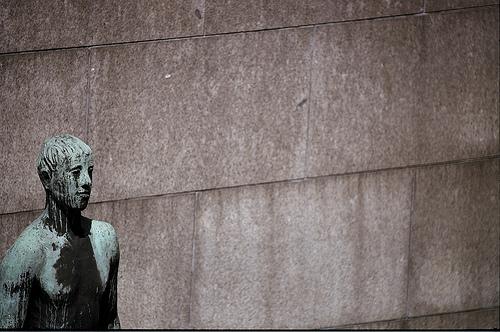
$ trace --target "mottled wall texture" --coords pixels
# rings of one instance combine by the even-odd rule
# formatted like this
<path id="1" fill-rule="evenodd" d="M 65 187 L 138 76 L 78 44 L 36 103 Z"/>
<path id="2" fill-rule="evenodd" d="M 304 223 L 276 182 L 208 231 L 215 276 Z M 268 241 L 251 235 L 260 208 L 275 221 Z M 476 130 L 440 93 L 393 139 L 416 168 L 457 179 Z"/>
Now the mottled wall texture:
<path id="1" fill-rule="evenodd" d="M 66 1 L 0 0 L 0 258 L 27 224 L 43 209 L 44 194 L 35 169 L 35 157 L 45 137 L 68 132 L 88 141 L 95 153 L 93 201 L 85 215 L 113 223 L 120 239 L 119 312 L 123 328 L 499 328 L 500 157 L 499 128 L 499 1 L 493 0 L 154 0 Z"/>

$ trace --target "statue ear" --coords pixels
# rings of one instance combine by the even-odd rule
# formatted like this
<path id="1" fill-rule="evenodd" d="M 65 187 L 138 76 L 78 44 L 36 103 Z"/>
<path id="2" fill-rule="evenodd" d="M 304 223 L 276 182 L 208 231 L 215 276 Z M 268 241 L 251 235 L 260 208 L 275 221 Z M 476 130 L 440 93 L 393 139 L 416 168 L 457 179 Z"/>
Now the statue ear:
<path id="1" fill-rule="evenodd" d="M 47 190 L 49 188 L 50 180 L 50 176 L 48 172 L 47 171 L 43 171 L 40 173 L 40 177 L 43 187 Z"/>

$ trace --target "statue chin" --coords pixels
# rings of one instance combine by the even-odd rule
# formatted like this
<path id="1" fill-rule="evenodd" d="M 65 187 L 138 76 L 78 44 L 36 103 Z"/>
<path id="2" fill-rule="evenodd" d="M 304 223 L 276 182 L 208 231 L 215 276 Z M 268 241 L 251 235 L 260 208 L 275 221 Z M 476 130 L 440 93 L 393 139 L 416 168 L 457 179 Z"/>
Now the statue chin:
<path id="1" fill-rule="evenodd" d="M 64 210 L 77 210 L 81 211 L 85 210 L 88 204 L 90 197 L 89 195 L 77 195 L 69 199 L 62 199 L 64 200 L 57 199 L 56 201 L 59 207 Z"/>
<path id="2" fill-rule="evenodd" d="M 80 197 L 82 198 L 77 199 L 74 203 L 75 206 L 72 206 L 72 209 L 80 210 L 81 211 L 85 210 L 88 204 L 89 198 L 90 197 L 83 198 L 85 197 Z"/>
<path id="3" fill-rule="evenodd" d="M 79 209 L 81 211 L 85 210 L 88 204 L 88 198 L 86 201 L 82 202 L 82 203 Z"/>

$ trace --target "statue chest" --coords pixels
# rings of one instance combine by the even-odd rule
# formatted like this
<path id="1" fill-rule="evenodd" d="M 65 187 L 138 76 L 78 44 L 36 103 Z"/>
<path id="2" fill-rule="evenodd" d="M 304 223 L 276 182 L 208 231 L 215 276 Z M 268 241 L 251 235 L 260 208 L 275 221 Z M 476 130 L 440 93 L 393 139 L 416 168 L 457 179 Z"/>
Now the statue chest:
<path id="1" fill-rule="evenodd" d="M 39 275 L 39 282 L 41 289 L 52 301 L 66 303 L 77 303 L 81 301 L 89 301 L 100 296 L 104 290 L 109 268 L 109 262 L 101 262 L 95 258 L 103 255 L 95 255 L 91 239 L 87 237 L 72 239 L 71 241 L 57 242 L 52 243 L 48 249 L 46 255 L 45 263 Z"/>
<path id="2" fill-rule="evenodd" d="M 30 296 L 28 311 L 24 328 L 62 329 L 94 329 L 99 327 L 102 308 L 102 299 L 107 280 L 107 274 L 109 270 L 109 263 L 99 259 L 105 255 L 95 254 L 91 239 L 87 236 L 69 241 L 58 239 L 48 247 L 43 267 L 38 275 Z"/>

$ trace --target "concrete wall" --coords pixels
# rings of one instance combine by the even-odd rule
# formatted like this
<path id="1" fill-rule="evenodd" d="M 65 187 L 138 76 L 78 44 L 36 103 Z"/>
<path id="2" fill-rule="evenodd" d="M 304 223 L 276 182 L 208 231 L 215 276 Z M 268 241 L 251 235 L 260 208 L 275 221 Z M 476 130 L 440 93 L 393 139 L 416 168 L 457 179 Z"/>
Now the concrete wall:
<path id="1" fill-rule="evenodd" d="M 0 257 L 44 205 L 44 195 L 34 165 L 38 150 L 45 137 L 68 131 L 89 142 L 95 154 L 93 199 L 85 215 L 112 222 L 118 232 L 121 249 L 119 284 L 119 312 L 123 328 L 484 328 L 499 327 L 500 146 L 499 137 L 499 0 L 392 0 L 388 1 L 292 0 L 50 1 L 0 0 L 0 175 Z"/>

